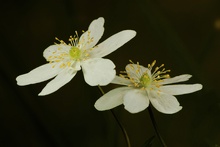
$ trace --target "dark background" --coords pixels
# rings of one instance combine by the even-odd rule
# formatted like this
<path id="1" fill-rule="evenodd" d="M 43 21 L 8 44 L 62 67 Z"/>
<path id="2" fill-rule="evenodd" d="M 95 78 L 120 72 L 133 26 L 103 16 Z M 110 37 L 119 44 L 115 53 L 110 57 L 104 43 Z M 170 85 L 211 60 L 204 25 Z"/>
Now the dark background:
<path id="1" fill-rule="evenodd" d="M 95 102 L 101 95 L 97 87 L 90 87 L 85 83 L 81 72 L 77 73 L 76 77 L 69 83 L 53 94 L 42 97 L 37 96 L 47 82 L 21 87 L 16 85 L 15 79 L 18 75 L 28 72 L 36 67 L 46 63 L 42 55 L 43 50 L 55 42 L 55 37 L 68 41 L 69 35 L 74 35 L 74 31 L 87 30 L 91 21 L 101 16 L 105 18 L 105 32 L 101 41 L 124 29 L 133 29 L 137 31 L 136 37 L 118 50 L 108 56 L 116 65 L 117 72 L 123 70 L 129 59 L 140 62 L 144 66 L 156 59 L 159 66 L 163 62 L 166 68 L 171 70 L 171 76 L 188 73 L 194 75 L 188 83 L 201 83 L 205 87 L 200 91 L 192 94 L 177 96 L 183 108 L 180 112 L 172 115 L 163 114 L 153 109 L 161 134 L 169 147 L 220 147 L 220 98 L 219 94 L 220 72 L 220 0 L 108 0 L 11 0 L 1 2 L 0 7 L 0 34 L 1 40 L 0 68 L 0 147 L 113 147 L 126 147 L 126 143 L 119 127 L 109 111 L 99 112 L 93 106 Z M 124 110 L 123 105 L 114 109 L 115 113 L 124 125 L 130 137 L 132 147 L 141 147 L 146 140 L 155 134 L 147 110 L 137 114 L 131 114 Z M 153 147 L 161 146 L 157 138 L 153 142 Z M 112 89 L 114 85 L 103 87 L 106 92 Z"/>

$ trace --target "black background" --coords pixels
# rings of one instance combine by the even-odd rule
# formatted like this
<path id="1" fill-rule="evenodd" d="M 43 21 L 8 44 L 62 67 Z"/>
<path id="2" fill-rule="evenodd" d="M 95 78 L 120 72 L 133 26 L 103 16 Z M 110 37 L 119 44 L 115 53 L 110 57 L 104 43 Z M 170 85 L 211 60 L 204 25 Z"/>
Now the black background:
<path id="1" fill-rule="evenodd" d="M 46 63 L 42 55 L 44 49 L 55 42 L 55 37 L 67 41 L 70 35 L 74 35 L 74 31 L 87 30 L 91 21 L 101 16 L 105 18 L 105 32 L 100 42 L 120 31 L 126 29 L 132 29 L 137 31 L 137 36 L 125 45 L 108 56 L 116 65 L 117 72 L 123 70 L 129 59 L 146 66 L 156 58 L 158 65 L 164 63 L 166 68 L 171 70 L 171 76 L 188 73 L 194 75 L 187 83 L 201 83 L 205 87 L 200 91 L 192 94 L 176 96 L 183 107 L 180 112 L 172 115 L 163 114 L 153 109 L 162 136 L 169 147 L 220 147 L 220 106 L 219 87 L 220 63 L 219 59 L 220 51 L 220 0 L 137 0 L 66 0 L 11 0 L 0 2 L 1 19 L 0 28 L 1 37 L 0 70 L 0 143 L 1 147 L 71 147 L 125 147 L 126 143 L 120 129 L 109 111 L 99 112 L 93 106 L 95 102 L 101 95 L 97 87 L 91 87 L 84 82 L 82 72 L 78 72 L 72 81 L 51 95 L 41 97 L 37 96 L 47 82 L 21 87 L 16 85 L 15 79 L 18 75 L 28 72 L 36 67 Z M 123 106 L 118 106 L 114 111 L 126 128 L 133 147 L 141 147 L 146 140 L 155 134 L 147 110 L 136 114 L 131 114 L 124 110 Z M 161 146 L 157 138 L 153 142 L 153 147 Z M 114 85 L 103 87 L 106 92 L 112 89 Z"/>

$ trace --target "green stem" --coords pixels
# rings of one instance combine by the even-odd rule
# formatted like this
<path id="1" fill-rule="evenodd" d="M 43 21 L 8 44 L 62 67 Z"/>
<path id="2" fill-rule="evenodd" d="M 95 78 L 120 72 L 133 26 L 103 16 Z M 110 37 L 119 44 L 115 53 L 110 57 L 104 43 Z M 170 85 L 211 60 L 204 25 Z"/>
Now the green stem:
<path id="1" fill-rule="evenodd" d="M 159 132 L 156 122 L 155 118 L 154 117 L 153 110 L 152 112 L 151 106 L 148 106 L 148 110 L 152 123 L 157 136 L 163 146 L 163 147 L 167 147 L 167 146 L 164 141 L 162 137 Z"/>
<path id="2" fill-rule="evenodd" d="M 126 130 L 122 124 L 117 117 L 113 110 L 110 110 L 112 114 L 119 126 L 122 131 L 126 141 L 128 147 L 131 147 L 130 140 Z M 98 87 L 101 93 L 104 95 L 105 93 L 102 88 L 98 85 Z"/>

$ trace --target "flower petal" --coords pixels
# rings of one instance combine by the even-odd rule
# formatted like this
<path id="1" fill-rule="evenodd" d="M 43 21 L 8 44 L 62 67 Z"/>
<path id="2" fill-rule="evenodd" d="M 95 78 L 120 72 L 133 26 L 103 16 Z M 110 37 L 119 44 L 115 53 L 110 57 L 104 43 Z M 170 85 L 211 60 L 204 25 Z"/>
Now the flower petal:
<path id="1" fill-rule="evenodd" d="M 114 84 L 125 85 L 130 85 L 133 83 L 128 79 L 126 79 L 118 76 L 114 76 L 116 77 L 110 82 Z"/>
<path id="2" fill-rule="evenodd" d="M 183 75 L 176 76 L 172 78 L 165 79 L 164 78 L 162 82 L 159 83 L 163 85 L 166 84 L 174 83 L 183 82 L 189 80 L 190 77 L 191 79 L 192 75 L 186 74 L 185 74 Z"/>
<path id="3" fill-rule="evenodd" d="M 121 88 L 117 88 L 110 91 L 101 97 L 96 101 L 94 106 L 95 106 L 96 109 L 100 111 L 107 110 L 111 109 L 120 105 L 123 103 L 123 97 L 127 91 L 131 89 L 130 87 L 119 87 Z"/>
<path id="4" fill-rule="evenodd" d="M 131 113 L 137 113 L 146 109 L 149 105 L 149 99 L 147 98 L 146 91 L 138 89 L 131 89 L 133 90 L 129 90 L 125 95 L 123 101 L 124 99 L 123 103 L 125 107 L 125 109 Z"/>
<path id="5" fill-rule="evenodd" d="M 48 63 L 49 64 L 45 64 L 34 69 L 28 73 L 21 75 L 16 78 L 17 82 L 18 85 L 22 86 L 26 85 L 33 84 L 45 81 L 52 78 L 58 74 L 61 70 L 59 67 L 60 66 L 53 66 L 56 64 L 52 64 Z"/>
<path id="6" fill-rule="evenodd" d="M 89 49 L 95 46 L 102 36 L 104 32 L 104 26 L 103 28 L 104 23 L 104 19 L 105 18 L 101 17 L 97 19 L 92 21 L 87 31 L 82 34 L 79 40 L 79 45 L 81 45 L 83 49 Z"/>
<path id="7" fill-rule="evenodd" d="M 167 114 L 172 114 L 177 112 L 181 110 L 182 108 L 176 98 L 173 96 L 165 93 L 153 91 L 151 90 L 152 91 L 148 91 L 149 95 L 149 97 L 150 101 L 155 108 L 160 112 Z"/>
<path id="8" fill-rule="evenodd" d="M 56 91 L 67 83 L 76 75 L 77 71 L 72 70 L 71 72 L 69 69 L 65 69 L 67 70 L 64 70 L 60 73 L 52 80 L 48 83 L 38 95 L 41 96 L 47 95 L 52 93 Z"/>
<path id="9" fill-rule="evenodd" d="M 81 64 L 84 76 L 85 81 L 91 86 L 102 85 L 102 86 L 105 85 L 109 84 L 114 78 L 116 73 L 115 69 L 114 71 L 115 66 L 113 62 L 112 61 L 108 59 L 97 58 L 93 58 L 85 61 Z"/>
<path id="10" fill-rule="evenodd" d="M 58 55 L 62 53 L 69 53 L 69 51 L 71 47 L 72 46 L 61 44 L 54 44 L 56 45 L 52 45 L 45 49 L 43 53 L 44 58 L 48 60 L 49 57 L 52 56 Z"/>
<path id="11" fill-rule="evenodd" d="M 94 48 L 91 53 L 91 57 L 103 57 L 109 54 L 117 49 L 122 46 L 134 37 L 135 37 L 136 33 L 135 31 L 131 30 L 125 30 L 123 31 L 122 31 L 110 37 L 103 42 L 94 47 Z"/>
<path id="12" fill-rule="evenodd" d="M 194 92 L 202 89 L 202 85 L 200 84 L 192 84 L 188 85 L 184 84 L 186 85 L 171 85 L 161 86 L 160 89 L 162 92 L 172 95 L 180 95 L 189 93 L 193 93 Z"/>

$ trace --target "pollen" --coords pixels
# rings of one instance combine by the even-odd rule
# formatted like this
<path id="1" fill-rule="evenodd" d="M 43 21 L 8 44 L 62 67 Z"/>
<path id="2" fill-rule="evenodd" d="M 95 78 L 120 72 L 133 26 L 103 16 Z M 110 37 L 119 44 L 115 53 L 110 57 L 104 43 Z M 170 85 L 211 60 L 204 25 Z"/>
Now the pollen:
<path id="1" fill-rule="evenodd" d="M 80 59 L 81 55 L 81 50 L 78 48 L 74 46 L 73 45 L 69 51 L 69 54 L 71 58 L 71 59 L 76 60 Z"/>
<path id="2" fill-rule="evenodd" d="M 147 73 L 143 75 L 142 75 L 140 79 L 140 85 L 145 88 L 147 88 L 151 83 L 151 78 Z"/>

